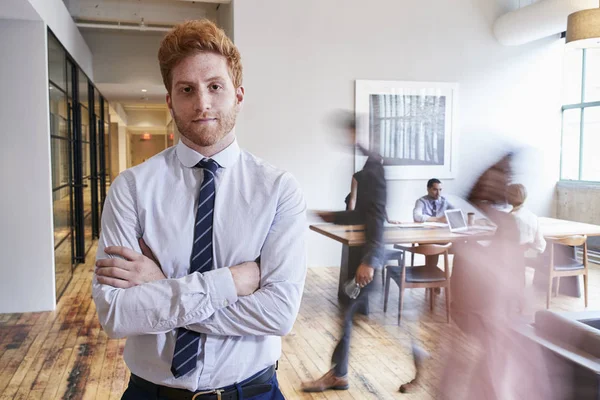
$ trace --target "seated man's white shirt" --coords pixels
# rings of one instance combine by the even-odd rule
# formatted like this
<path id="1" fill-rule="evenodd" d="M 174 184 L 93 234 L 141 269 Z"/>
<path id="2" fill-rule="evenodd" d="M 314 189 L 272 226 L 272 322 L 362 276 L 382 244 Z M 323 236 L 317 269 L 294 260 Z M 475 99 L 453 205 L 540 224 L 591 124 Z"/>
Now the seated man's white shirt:
<path id="1" fill-rule="evenodd" d="M 524 208 L 520 208 L 511 212 L 515 218 L 518 228 L 520 236 L 519 244 L 529 244 L 531 249 L 535 250 L 538 253 L 543 253 L 546 247 L 546 242 L 539 228 L 539 222 L 537 216 L 530 211 Z"/>
<path id="2" fill-rule="evenodd" d="M 167 279 L 141 285 L 128 289 L 119 289 L 93 282 L 93 295 L 101 324 L 111 337 L 127 337 L 124 358 L 132 373 L 154 383 L 191 390 L 218 388 L 238 382 L 275 363 L 281 355 L 281 337 L 291 330 L 299 308 L 306 272 L 305 236 L 306 228 L 305 202 L 297 181 L 288 173 L 275 168 L 240 148 L 236 141 L 226 149 L 211 158 L 221 166 L 216 173 L 216 187 L 213 229 L 213 250 L 214 270 L 203 274 L 196 272 L 188 275 L 194 234 L 195 212 L 204 171 L 194 166 L 204 157 L 180 142 L 143 163 L 122 173 L 112 184 L 106 200 L 102 217 L 102 229 L 98 245 L 97 259 L 107 258 L 103 248 L 110 246 L 124 246 L 141 253 L 137 238 L 143 238 L 158 260 Z M 203 333 L 196 369 L 184 377 L 174 378 L 170 370 L 178 326 Z M 261 287 L 252 295 L 238 298 L 229 267 L 248 261 L 253 261 L 260 255 Z"/>

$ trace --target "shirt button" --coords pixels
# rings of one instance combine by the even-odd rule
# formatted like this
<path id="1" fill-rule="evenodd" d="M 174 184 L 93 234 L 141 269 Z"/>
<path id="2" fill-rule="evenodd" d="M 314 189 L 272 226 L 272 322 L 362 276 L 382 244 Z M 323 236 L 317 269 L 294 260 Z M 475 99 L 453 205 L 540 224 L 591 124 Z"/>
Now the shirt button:
<path id="1" fill-rule="evenodd" d="M 228 300 L 224 300 L 223 302 L 223 306 L 225 306 L 225 307 L 229 305 L 229 304 Z"/>

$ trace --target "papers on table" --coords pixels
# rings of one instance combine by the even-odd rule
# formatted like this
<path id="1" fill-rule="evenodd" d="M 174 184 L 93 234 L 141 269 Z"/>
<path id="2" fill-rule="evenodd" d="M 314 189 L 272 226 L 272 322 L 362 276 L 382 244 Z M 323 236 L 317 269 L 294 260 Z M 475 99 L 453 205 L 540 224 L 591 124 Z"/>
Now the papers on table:
<path id="1" fill-rule="evenodd" d="M 415 223 L 409 223 L 391 224 L 384 221 L 384 226 L 387 227 L 406 229 L 431 228 L 444 228 L 448 227 L 448 224 L 444 223 L 433 222 Z"/>
<path id="2" fill-rule="evenodd" d="M 433 222 L 424 222 L 423 225 L 431 227 L 436 227 L 443 228 L 448 227 L 448 225 L 447 223 Z"/>
<path id="3" fill-rule="evenodd" d="M 393 226 L 400 228 L 425 228 L 426 226 L 422 223 L 403 223 L 394 225 Z"/>

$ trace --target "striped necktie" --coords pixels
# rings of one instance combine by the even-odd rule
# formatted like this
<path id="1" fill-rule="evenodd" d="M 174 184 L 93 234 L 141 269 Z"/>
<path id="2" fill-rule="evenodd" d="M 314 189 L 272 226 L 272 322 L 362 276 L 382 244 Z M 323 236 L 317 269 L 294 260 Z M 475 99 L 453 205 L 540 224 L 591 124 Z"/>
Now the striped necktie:
<path id="1" fill-rule="evenodd" d="M 220 166 L 214 160 L 205 158 L 195 166 L 204 170 L 204 176 L 200 190 L 195 222 L 194 237 L 190 266 L 190 273 L 198 272 L 203 273 L 211 270 L 213 265 L 213 253 L 212 238 L 213 218 L 215 195 L 215 173 Z M 180 327 L 177 331 L 177 338 L 171 367 L 171 371 L 177 379 L 196 368 L 201 337 L 200 333 Z"/>

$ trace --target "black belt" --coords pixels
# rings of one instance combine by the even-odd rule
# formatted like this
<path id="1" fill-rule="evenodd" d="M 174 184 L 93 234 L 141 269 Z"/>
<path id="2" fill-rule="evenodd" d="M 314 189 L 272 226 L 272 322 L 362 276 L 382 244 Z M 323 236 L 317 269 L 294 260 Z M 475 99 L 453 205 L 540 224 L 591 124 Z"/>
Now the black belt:
<path id="1" fill-rule="evenodd" d="M 155 384 L 133 374 L 131 374 L 130 380 L 137 386 L 150 393 L 156 394 L 160 397 L 164 397 L 170 400 L 239 400 L 238 393 L 236 386 L 232 385 L 221 389 L 193 392 L 188 390 L 169 387 Z M 269 392 L 273 387 L 269 382 L 275 373 L 275 366 L 271 366 L 240 384 L 242 391 L 243 397 L 246 398 Z"/>

